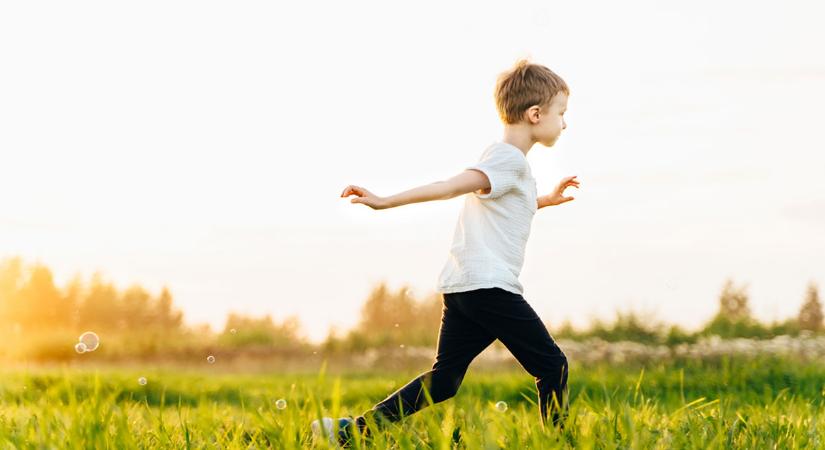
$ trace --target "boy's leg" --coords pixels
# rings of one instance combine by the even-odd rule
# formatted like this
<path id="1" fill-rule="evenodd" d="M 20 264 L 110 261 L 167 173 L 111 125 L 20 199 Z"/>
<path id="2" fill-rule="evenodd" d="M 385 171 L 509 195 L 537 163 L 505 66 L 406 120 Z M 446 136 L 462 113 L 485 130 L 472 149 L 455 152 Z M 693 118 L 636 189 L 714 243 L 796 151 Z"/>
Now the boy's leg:
<path id="1" fill-rule="evenodd" d="M 436 360 L 431 370 L 420 375 L 376 405 L 364 415 L 375 414 L 377 420 L 396 421 L 429 405 L 423 390 L 425 386 L 435 404 L 455 395 L 472 360 L 495 340 L 495 337 L 474 321 L 467 317 L 455 306 L 457 294 L 443 294 L 443 303 L 442 318 L 438 339 Z M 355 420 L 363 430 L 366 420 L 362 415 Z"/>
<path id="2" fill-rule="evenodd" d="M 544 424 L 551 415 L 554 426 L 559 424 L 562 415 L 566 413 L 566 399 L 568 368 L 567 358 L 557 345 L 536 313 L 522 296 L 497 288 L 474 291 L 478 294 L 457 303 L 457 307 L 468 317 L 474 320 L 505 345 L 528 373 L 535 377 L 539 395 L 541 418 Z"/>

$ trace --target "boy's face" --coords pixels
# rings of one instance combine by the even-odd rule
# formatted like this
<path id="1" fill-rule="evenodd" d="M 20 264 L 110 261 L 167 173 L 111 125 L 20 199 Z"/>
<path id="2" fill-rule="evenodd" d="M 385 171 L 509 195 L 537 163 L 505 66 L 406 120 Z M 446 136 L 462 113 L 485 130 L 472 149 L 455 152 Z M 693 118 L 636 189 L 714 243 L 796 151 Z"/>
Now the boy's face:
<path id="1" fill-rule="evenodd" d="M 534 119 L 538 121 L 534 123 L 534 136 L 537 142 L 545 146 L 550 147 L 555 144 L 561 133 L 566 127 L 566 123 L 563 116 L 567 108 L 568 95 L 563 92 L 559 92 L 553 98 L 548 106 L 541 110 L 535 111 Z"/>

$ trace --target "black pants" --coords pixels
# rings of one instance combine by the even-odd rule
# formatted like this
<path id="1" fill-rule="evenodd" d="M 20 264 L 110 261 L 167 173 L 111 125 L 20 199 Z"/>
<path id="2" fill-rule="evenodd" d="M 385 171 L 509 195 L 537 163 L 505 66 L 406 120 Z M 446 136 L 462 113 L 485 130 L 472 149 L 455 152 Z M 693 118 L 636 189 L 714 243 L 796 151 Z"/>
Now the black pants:
<path id="1" fill-rule="evenodd" d="M 530 375 L 536 378 L 542 424 L 551 416 L 554 425 L 558 424 L 566 410 L 565 398 L 568 373 L 567 358 L 556 344 L 538 315 L 522 296 L 499 288 L 489 288 L 465 292 L 443 294 L 443 310 L 437 348 L 436 360 L 431 370 L 420 375 L 376 405 L 364 415 L 376 414 L 376 419 L 396 421 L 429 405 L 422 387 L 426 387 L 434 404 L 443 401 L 455 395 L 472 360 L 496 339 L 501 341 Z M 363 428 L 366 420 L 361 416 L 355 420 Z"/>

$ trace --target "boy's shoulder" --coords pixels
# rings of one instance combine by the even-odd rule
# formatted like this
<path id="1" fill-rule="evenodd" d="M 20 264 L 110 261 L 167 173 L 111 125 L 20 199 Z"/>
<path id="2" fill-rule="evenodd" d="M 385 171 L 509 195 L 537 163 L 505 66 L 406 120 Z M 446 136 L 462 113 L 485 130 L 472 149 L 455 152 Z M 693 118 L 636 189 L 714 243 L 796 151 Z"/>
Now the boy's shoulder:
<path id="1" fill-rule="evenodd" d="M 513 145 L 503 142 L 498 141 L 492 143 L 486 147 L 481 156 L 480 161 L 495 165 L 505 165 L 513 168 L 517 168 L 521 170 L 530 171 L 530 167 L 529 162 L 521 150 Z"/>
<path id="2" fill-rule="evenodd" d="M 496 155 L 497 159 L 502 159 L 525 162 L 527 161 L 526 157 L 521 150 L 511 144 L 499 141 L 497 141 L 488 145 L 483 151 L 481 157 L 486 158 Z"/>
<path id="3" fill-rule="evenodd" d="M 515 146 L 511 144 L 501 141 L 493 141 L 485 148 L 485 152 L 496 151 L 517 152 L 523 155 L 523 153 Z"/>

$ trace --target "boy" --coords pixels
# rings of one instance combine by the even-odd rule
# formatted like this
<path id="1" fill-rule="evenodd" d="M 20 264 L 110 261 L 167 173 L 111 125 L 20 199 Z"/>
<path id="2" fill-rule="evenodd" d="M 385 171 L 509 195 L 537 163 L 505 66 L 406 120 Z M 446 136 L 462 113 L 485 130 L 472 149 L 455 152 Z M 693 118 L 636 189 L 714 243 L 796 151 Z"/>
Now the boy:
<path id="1" fill-rule="evenodd" d="M 434 404 L 455 396 L 471 360 L 498 338 L 537 381 L 542 425 L 550 415 L 554 425 L 559 425 L 564 411 L 568 366 L 566 357 L 556 344 L 539 317 L 522 296 L 523 289 L 518 279 L 533 215 L 540 208 L 565 203 L 575 198 L 563 196 L 567 187 L 580 187 L 575 175 L 562 179 L 552 194 L 539 197 L 526 155 L 536 142 L 548 147 L 553 146 L 566 125 L 564 118 L 569 90 L 565 82 L 548 68 L 521 60 L 512 69 L 498 76 L 495 91 L 495 102 L 504 127 L 503 140 L 487 147 L 478 163 L 450 179 L 422 186 L 388 197 L 381 197 L 359 186 L 351 185 L 345 188 L 340 197 L 356 196 L 350 202 L 363 204 L 377 210 L 419 202 L 448 199 L 468 193 L 456 227 L 449 257 L 439 277 L 437 290 L 443 296 L 443 309 L 435 362 L 431 370 L 419 376 L 359 417 L 338 419 L 338 443 L 346 445 L 352 437 L 354 422 L 361 433 L 368 434 L 366 417 L 371 415 L 377 420 L 396 421 L 428 405 L 423 388 L 427 390 Z M 323 426 L 332 440 L 333 419 L 326 418 L 311 425 L 317 435 Z"/>

